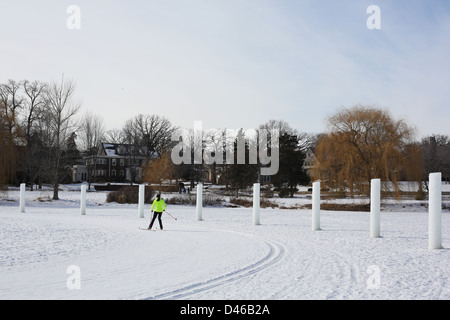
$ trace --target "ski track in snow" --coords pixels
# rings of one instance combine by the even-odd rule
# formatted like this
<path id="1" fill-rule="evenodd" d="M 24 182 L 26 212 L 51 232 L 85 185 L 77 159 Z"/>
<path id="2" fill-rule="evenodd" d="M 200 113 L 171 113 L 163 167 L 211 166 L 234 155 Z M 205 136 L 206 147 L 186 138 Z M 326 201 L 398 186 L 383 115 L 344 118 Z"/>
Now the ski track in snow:
<path id="1" fill-rule="evenodd" d="M 189 285 L 185 287 L 161 294 L 145 298 L 142 300 L 159 300 L 188 299 L 196 295 L 210 291 L 212 289 L 225 285 L 229 285 L 230 283 L 253 275 L 280 262 L 285 254 L 285 248 L 279 243 L 268 239 L 260 238 L 262 239 L 257 239 L 250 235 L 244 233 L 222 230 L 219 232 L 225 232 L 237 234 L 248 237 L 254 240 L 263 242 L 269 249 L 269 251 L 266 256 L 250 265 L 241 269 L 225 274 L 209 280 Z"/>
<path id="2" fill-rule="evenodd" d="M 327 299 L 340 298 L 349 298 L 354 290 L 356 284 L 360 282 L 360 275 L 361 273 L 357 265 L 351 263 L 347 257 L 343 254 L 338 251 L 325 248 L 321 246 L 315 245 L 308 243 L 302 242 L 302 244 L 311 248 L 316 252 L 321 252 L 326 256 L 331 259 L 332 263 L 331 267 L 335 270 L 335 274 L 339 276 L 336 277 L 336 287 L 334 288 L 339 288 L 339 291 L 333 290 L 330 291 L 325 298 Z"/>
<path id="3" fill-rule="evenodd" d="M 278 242 L 261 236 L 257 238 L 252 234 L 225 230 L 216 230 L 216 231 L 242 235 L 250 239 L 264 243 L 270 249 L 265 257 L 244 268 L 217 277 L 209 280 L 191 284 L 175 290 L 160 294 L 144 298 L 142 300 L 162 300 L 185 299 L 207 299 L 216 293 L 239 294 L 238 292 L 246 292 L 245 288 L 249 285 L 248 278 L 255 277 L 263 273 L 269 269 L 276 268 L 283 263 L 287 250 L 285 246 Z M 305 242 L 301 242 L 303 249 L 309 249 L 309 256 L 326 257 L 329 263 L 327 266 L 335 276 L 329 284 L 327 291 L 323 297 L 325 299 L 331 299 L 351 297 L 355 287 L 355 283 L 362 283 L 359 267 L 351 263 L 345 255 L 335 250 L 328 249 L 321 246 L 310 244 Z M 283 287 L 269 294 L 269 298 L 279 298 L 278 295 L 296 285 L 292 283 L 288 283 Z M 312 259 L 309 259 L 303 269 L 309 270 L 308 276 L 310 281 L 314 281 L 315 276 L 315 272 L 311 270 Z M 233 283 L 238 281 L 245 282 L 233 287 Z M 220 287 L 229 287 L 228 291 Z M 250 298 L 244 294 L 243 299 Z"/>

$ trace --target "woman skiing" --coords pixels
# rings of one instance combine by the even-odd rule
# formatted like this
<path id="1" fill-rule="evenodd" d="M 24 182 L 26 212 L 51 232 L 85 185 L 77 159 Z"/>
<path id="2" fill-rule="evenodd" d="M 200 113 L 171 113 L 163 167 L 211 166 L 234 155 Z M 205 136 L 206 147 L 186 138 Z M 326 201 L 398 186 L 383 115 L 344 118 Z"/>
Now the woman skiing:
<path id="1" fill-rule="evenodd" d="M 151 230 L 155 220 L 158 216 L 159 226 L 160 224 L 160 229 L 163 230 L 162 218 L 162 214 L 165 209 L 166 209 L 166 205 L 160 194 L 157 194 L 156 198 L 153 203 L 151 208 L 151 212 L 154 212 L 154 214 L 148 229 Z"/>

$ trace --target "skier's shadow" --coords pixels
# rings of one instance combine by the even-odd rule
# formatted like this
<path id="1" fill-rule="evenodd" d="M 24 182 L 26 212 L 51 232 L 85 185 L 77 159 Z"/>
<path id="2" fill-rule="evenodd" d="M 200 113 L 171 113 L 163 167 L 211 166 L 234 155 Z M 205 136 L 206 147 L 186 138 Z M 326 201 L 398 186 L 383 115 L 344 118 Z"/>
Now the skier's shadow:
<path id="1" fill-rule="evenodd" d="M 182 229 L 178 230 L 163 230 L 163 232 L 176 232 L 193 233 L 202 233 L 207 232 L 209 231 L 199 230 L 191 230 Z M 159 229 L 158 231 L 160 231 Z"/>

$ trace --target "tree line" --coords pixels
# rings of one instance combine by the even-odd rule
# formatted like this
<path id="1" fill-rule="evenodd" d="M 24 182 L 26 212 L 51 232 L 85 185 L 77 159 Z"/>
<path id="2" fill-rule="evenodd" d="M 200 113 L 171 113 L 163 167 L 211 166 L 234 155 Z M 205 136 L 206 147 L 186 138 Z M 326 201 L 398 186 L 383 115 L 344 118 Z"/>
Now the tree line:
<path id="1" fill-rule="evenodd" d="M 1 141 L 0 168 L 0 183 L 12 182 L 18 169 L 24 172 L 23 180 L 27 179 L 31 181 L 40 179 L 54 183 L 54 198 L 58 200 L 58 184 L 62 177 L 64 167 L 68 165 L 67 161 L 70 157 L 70 145 L 74 140 L 74 134 L 77 128 L 74 118 L 82 105 L 74 100 L 75 86 L 73 81 L 62 78 L 61 82 L 46 83 L 38 81 L 31 82 L 26 80 L 18 81 L 10 80 L 4 84 L 0 84 L 0 137 Z"/>
<path id="2" fill-rule="evenodd" d="M 210 180 L 234 189 L 238 192 L 256 182 L 262 180 L 274 186 L 282 197 L 293 196 L 299 184 L 307 184 L 310 179 L 320 179 L 331 189 L 349 191 L 351 195 L 368 192 L 370 179 L 379 178 L 392 184 L 399 194 L 398 182 L 403 180 L 418 181 L 422 193 L 427 187 L 426 183 L 428 172 L 441 171 L 447 180 L 450 175 L 450 138 L 446 135 L 435 135 L 416 142 L 414 129 L 402 119 L 394 119 L 387 110 L 362 105 L 342 109 L 327 119 L 327 132 L 319 134 L 301 133 L 282 120 L 270 120 L 258 128 L 279 131 L 279 171 L 272 177 L 261 177 L 259 173 L 262 163 L 237 165 L 237 161 L 230 163 L 198 163 L 174 165 L 169 154 L 176 143 L 171 139 L 178 128 L 162 115 L 137 115 L 127 120 L 122 128 L 106 130 L 102 117 L 89 112 L 80 115 L 81 104 L 75 97 L 76 86 L 74 81 L 63 77 L 60 81 L 54 82 L 8 80 L 0 86 L 0 184 L 16 184 L 22 182 L 33 184 L 51 183 L 54 188 L 54 199 L 58 199 L 58 188 L 60 183 L 70 181 L 71 168 L 82 156 L 94 156 L 98 154 L 100 143 L 105 142 L 145 147 L 152 152 L 143 168 L 143 181 L 160 184 L 167 179 L 190 181 L 191 188 L 208 174 Z M 224 131 L 204 132 L 199 143 L 192 140 L 196 137 L 192 132 L 186 140 L 193 155 L 198 144 L 204 153 L 224 152 L 224 159 L 230 145 L 237 157 L 238 141 L 234 140 L 231 144 L 225 143 L 227 139 L 234 139 Z M 309 175 L 303 165 L 307 150 L 314 152 L 315 160 Z M 244 155 L 248 158 L 249 147 L 246 143 Z M 17 171 L 24 173 L 18 178 Z"/>
<path id="3" fill-rule="evenodd" d="M 144 180 L 161 185 L 164 180 L 177 180 L 190 181 L 189 188 L 193 188 L 196 182 L 207 180 L 214 184 L 219 184 L 235 190 L 237 197 L 240 190 L 247 188 L 257 182 L 264 182 L 272 185 L 279 191 L 282 196 L 292 196 L 297 190 L 297 185 L 309 183 L 309 177 L 303 166 L 306 153 L 313 140 L 312 136 L 305 133 L 300 133 L 291 127 L 287 122 L 280 120 L 271 120 L 254 130 L 242 130 L 212 129 L 196 134 L 191 130 L 185 130 L 182 140 L 183 148 L 173 148 L 158 159 L 149 163 L 144 172 Z M 261 168 L 270 167 L 272 163 L 266 163 L 261 157 L 261 153 L 272 156 L 279 154 L 277 174 L 264 176 Z M 187 161 L 173 160 L 174 151 L 177 159 L 179 155 Z M 179 133 L 175 133 L 174 142 L 178 144 Z M 265 138 L 261 138 L 262 132 L 269 133 Z M 273 131 L 277 133 L 275 138 L 270 135 Z M 259 153 L 259 159 L 255 154 Z"/>

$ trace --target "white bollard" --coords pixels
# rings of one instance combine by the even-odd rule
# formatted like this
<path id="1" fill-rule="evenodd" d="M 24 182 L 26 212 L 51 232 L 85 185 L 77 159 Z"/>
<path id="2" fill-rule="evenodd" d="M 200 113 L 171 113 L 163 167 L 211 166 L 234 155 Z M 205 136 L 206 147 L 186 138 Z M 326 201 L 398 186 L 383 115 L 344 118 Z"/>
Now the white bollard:
<path id="1" fill-rule="evenodd" d="M 428 229 L 429 233 L 429 243 L 428 245 L 429 249 L 442 249 L 442 206 L 441 177 L 441 173 L 431 173 L 429 176 L 429 225 Z"/>
<path id="2" fill-rule="evenodd" d="M 25 213 L 25 190 L 26 186 L 23 182 L 20 186 L 20 213 Z"/>
<path id="3" fill-rule="evenodd" d="M 196 211 L 196 217 L 197 221 L 202 221 L 202 215 L 203 197 L 203 184 L 199 183 L 197 186 L 197 192 Z"/>
<path id="4" fill-rule="evenodd" d="M 145 197 L 145 185 L 141 184 L 140 186 L 139 184 L 139 191 L 138 210 L 138 217 L 140 218 L 144 218 Z"/>
<path id="5" fill-rule="evenodd" d="M 380 209 L 381 179 L 371 179 L 371 186 L 370 217 L 370 238 L 381 238 L 380 231 Z"/>
<path id="6" fill-rule="evenodd" d="M 259 183 L 255 183 L 253 187 L 253 224 L 256 225 L 260 225 L 260 185 Z"/>
<path id="7" fill-rule="evenodd" d="M 315 182 L 313 183 L 312 204 L 312 230 L 314 231 L 321 230 L 320 227 L 320 182 Z"/>
<path id="8" fill-rule="evenodd" d="M 84 184 L 82 184 L 81 187 L 81 196 L 80 211 L 81 215 L 86 215 L 86 194 L 87 186 Z"/>

